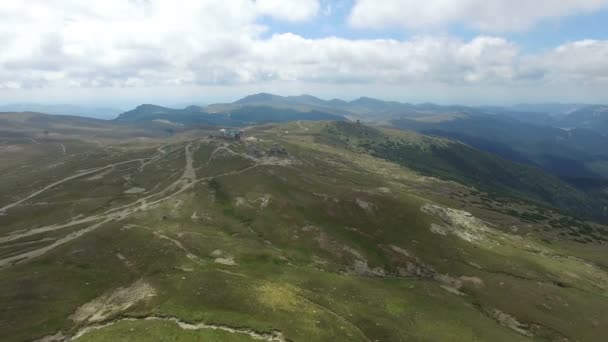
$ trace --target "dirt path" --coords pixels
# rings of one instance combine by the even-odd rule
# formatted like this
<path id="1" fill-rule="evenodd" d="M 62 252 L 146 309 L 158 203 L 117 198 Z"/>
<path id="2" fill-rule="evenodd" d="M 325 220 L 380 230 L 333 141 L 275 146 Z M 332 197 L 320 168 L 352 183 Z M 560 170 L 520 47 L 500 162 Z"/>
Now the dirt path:
<path id="1" fill-rule="evenodd" d="M 173 153 L 181 149 L 182 147 L 180 146 L 173 149 L 168 152 L 162 147 L 158 147 L 157 150 L 159 153 L 151 158 L 147 161 L 143 162 L 139 168 L 138 167 L 138 172 L 142 172 L 145 168 L 147 166 L 151 164 L 155 163 Z"/>
<path id="2" fill-rule="evenodd" d="M 136 162 L 140 162 L 141 164 L 139 171 L 141 171 L 144 167 L 165 157 L 168 153 L 160 148 L 157 150 L 162 153 L 149 158 L 141 158 L 110 164 L 100 167 L 83 171 L 53 183 L 17 201 L 4 206 L 5 207 L 0 208 L 0 215 L 5 213 L 7 210 L 12 208 L 37 196 L 46 191 L 64 183 L 83 177 L 87 176 L 109 169 L 113 169 L 117 166 Z M 169 152 L 169 154 L 180 149 L 182 147 L 179 147 Z"/>
<path id="3" fill-rule="evenodd" d="M 216 154 L 223 150 L 227 149 L 228 148 L 224 145 L 223 145 L 214 149 L 209 156 L 208 160 L 207 160 L 205 165 L 209 165 L 213 159 L 214 159 Z"/>
<path id="4" fill-rule="evenodd" d="M 302 125 L 300 120 L 298 120 L 297 123 L 300 128 L 305 131 L 309 131 L 309 128 L 306 127 Z"/>
<path id="5" fill-rule="evenodd" d="M 15 232 L 6 236 L 0 237 L 0 244 L 9 242 L 20 239 L 26 237 L 44 233 L 58 230 L 84 224 L 90 223 L 100 219 L 102 216 L 95 215 L 93 216 L 87 217 L 79 219 L 73 219 L 69 222 L 64 224 L 58 225 L 52 225 L 35 228 L 24 231 Z"/>
<path id="6" fill-rule="evenodd" d="M 54 335 L 44 337 L 34 342 L 65 342 L 74 341 L 88 333 L 110 327 L 116 324 L 123 322 L 150 321 L 169 322 L 174 324 L 183 330 L 215 330 L 235 334 L 248 336 L 255 340 L 274 342 L 288 342 L 281 331 L 260 332 L 250 328 L 239 327 L 235 327 L 219 324 L 209 324 L 202 322 L 194 323 L 185 321 L 173 316 L 147 316 L 149 317 L 137 318 L 125 317 L 101 323 L 85 325 L 78 330 L 72 335 L 66 336 L 60 332 Z"/>
<path id="7" fill-rule="evenodd" d="M 184 173 L 181 178 L 187 181 L 192 182 L 196 180 L 196 174 L 195 170 L 193 166 L 194 159 L 193 156 L 192 143 L 189 143 L 185 148 L 186 163 L 184 171 Z"/>
<path id="8" fill-rule="evenodd" d="M 0 213 L 7 212 L 5 211 L 35 197 L 48 190 L 64 183 L 105 170 L 105 169 L 110 168 L 121 165 L 136 162 L 142 162 L 144 159 L 135 159 L 127 161 L 111 164 L 105 166 L 89 170 L 76 174 L 53 183 L 33 193 L 22 199 L 12 203 L 0 208 Z"/>
<path id="9" fill-rule="evenodd" d="M 187 258 L 199 264 L 203 264 L 204 262 L 203 260 L 193 253 L 180 242 L 180 241 L 165 235 L 157 231 L 153 231 L 153 234 L 160 239 L 168 241 L 175 245 L 176 247 L 180 249 L 186 254 Z M 146 227 L 144 228 L 151 229 L 147 227 Z"/>
<path id="10" fill-rule="evenodd" d="M 10 265 L 18 264 L 36 257 L 40 256 L 57 247 L 80 237 L 87 233 L 92 231 L 96 229 L 106 223 L 110 222 L 113 219 L 108 219 L 101 222 L 81 230 L 71 233 L 64 237 L 57 240 L 51 244 L 37 249 L 2 259 L 0 259 L 0 269 Z"/>
<path id="11" fill-rule="evenodd" d="M 210 155 L 209 158 L 206 163 L 208 166 L 212 159 L 214 159 L 217 153 L 221 151 L 225 151 L 233 155 L 238 156 L 242 158 L 250 160 L 256 163 L 260 163 L 260 159 L 254 157 L 250 155 L 239 153 L 231 149 L 228 146 L 225 145 L 217 147 Z"/>
<path id="12" fill-rule="evenodd" d="M 56 240 L 52 238 L 42 238 L 42 239 L 30 241 L 19 242 L 11 244 L 0 246 L 0 249 L 4 249 L 17 247 L 22 246 L 26 246 L 38 244 L 43 242 L 54 241 Z"/>
<path id="13" fill-rule="evenodd" d="M 215 178 L 241 174 L 261 165 L 257 164 L 238 170 L 231 171 L 226 173 L 200 179 L 196 179 L 196 173 L 193 167 L 193 157 L 192 142 L 185 146 L 186 160 L 183 175 L 177 180 L 166 188 L 158 192 L 139 199 L 129 204 L 110 209 L 103 213 L 73 220 L 67 223 L 59 225 L 51 225 L 32 229 L 2 237 L 0 237 L 0 244 L 17 240 L 26 237 L 79 225 L 96 222 L 92 225 L 71 233 L 49 245 L 9 257 L 0 260 L 0 269 L 27 261 L 45 254 L 53 249 L 82 236 L 112 221 L 120 221 L 139 211 L 144 211 L 155 205 L 181 194 L 190 189 L 200 182 Z M 93 173 L 111 167 L 129 162 L 137 161 L 140 159 L 110 165 L 81 173 L 50 185 L 38 192 L 40 193 L 47 189 L 72 179 Z M 165 194 L 165 196 L 150 202 L 149 198 Z M 28 197 L 19 202 L 15 202 L 10 206 L 14 206 L 28 199 Z"/>

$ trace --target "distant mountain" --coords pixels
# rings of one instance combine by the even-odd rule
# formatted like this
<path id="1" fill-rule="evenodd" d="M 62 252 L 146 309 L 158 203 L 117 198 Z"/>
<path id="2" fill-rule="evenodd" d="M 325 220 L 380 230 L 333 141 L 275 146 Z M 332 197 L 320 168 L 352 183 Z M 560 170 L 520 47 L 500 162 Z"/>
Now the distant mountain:
<path id="1" fill-rule="evenodd" d="M 405 117 L 410 118 L 416 118 L 441 114 L 474 113 L 493 114 L 510 117 L 523 122 L 539 125 L 559 127 L 559 122 L 561 118 L 588 106 L 583 104 L 523 104 L 512 106 L 482 106 L 478 107 L 457 105 L 440 105 L 432 103 L 411 104 L 394 101 L 386 101 L 369 97 L 363 97 L 350 101 L 336 99 L 330 100 L 324 100 L 310 95 L 290 96 L 282 96 L 265 93 L 261 93 L 245 97 L 231 104 L 218 104 L 209 106 L 208 108 L 229 108 L 233 109 L 242 106 L 269 106 L 283 108 L 289 108 L 297 110 L 322 110 L 356 119 L 372 122 L 384 122 Z"/>
<path id="2" fill-rule="evenodd" d="M 145 119 L 150 120 L 156 119 L 175 112 L 175 109 L 168 108 L 150 104 L 143 104 L 130 111 L 125 112 L 119 115 L 115 120 L 118 121 L 137 121 Z"/>
<path id="3" fill-rule="evenodd" d="M 261 106 L 287 109 L 291 109 L 299 111 L 322 111 L 338 115 L 351 114 L 342 106 L 348 102 L 337 100 L 326 101 L 310 95 L 288 96 L 281 96 L 265 93 L 251 95 L 236 101 L 231 104 L 218 104 L 209 106 L 207 110 L 214 112 L 231 110 L 240 108 L 244 106 Z"/>
<path id="4" fill-rule="evenodd" d="M 336 99 L 330 100 L 324 100 L 310 95 L 288 96 L 282 96 L 266 93 L 262 93 L 247 96 L 231 104 L 217 104 L 208 106 L 207 109 L 212 112 L 223 111 L 239 108 L 243 106 L 264 106 L 293 109 L 303 111 L 318 110 L 371 122 L 384 122 L 405 117 L 412 118 L 438 114 L 453 114 L 463 112 L 493 114 L 510 117 L 531 124 L 561 128 L 564 122 L 582 120 L 579 116 L 585 118 L 586 113 L 592 117 L 608 106 L 592 106 L 584 104 L 564 104 L 556 103 L 534 104 L 520 104 L 512 106 L 484 106 L 440 105 L 432 103 L 411 104 L 394 101 L 388 101 L 367 97 L 363 97 L 350 101 Z M 571 125 L 571 127 L 590 128 L 596 122 L 587 117 L 588 125 Z"/>
<path id="5" fill-rule="evenodd" d="M 559 127 L 558 122 L 559 122 L 559 118 L 552 114 L 544 112 L 525 111 L 521 111 L 510 109 L 512 108 L 498 107 L 485 106 L 480 108 L 484 113 L 493 114 L 504 117 L 507 117 L 515 119 L 519 121 L 531 124 L 543 126 Z"/>
<path id="6" fill-rule="evenodd" d="M 300 111 L 295 109 L 275 107 L 264 105 L 248 105 L 247 103 L 259 101 L 261 97 L 251 98 L 241 101 L 242 105 L 236 106 L 228 106 L 222 107 L 216 106 L 212 113 L 205 108 L 196 106 L 190 106 L 183 109 L 174 109 L 148 104 L 139 106 L 133 110 L 121 114 L 116 120 L 120 122 L 133 122 L 152 121 L 163 122 L 169 125 L 173 124 L 177 124 L 189 126 L 195 125 L 218 126 L 241 126 L 253 124 L 276 122 L 284 122 L 302 120 L 345 120 L 343 116 L 333 114 L 317 110 Z"/>
<path id="7" fill-rule="evenodd" d="M 361 115 L 365 118 L 382 118 L 384 119 L 396 116 L 405 115 L 410 115 L 416 112 L 416 106 L 410 104 L 391 101 L 384 101 L 367 97 L 362 97 L 346 104 L 343 108 Z"/>
<path id="8" fill-rule="evenodd" d="M 310 95 L 288 96 L 285 97 L 277 95 L 265 93 L 261 93 L 259 94 L 251 95 L 236 101 L 233 103 L 242 106 L 253 105 L 273 106 L 277 105 L 308 106 L 320 108 L 331 108 L 332 106 L 329 102 Z"/>
<path id="9" fill-rule="evenodd" d="M 525 112 L 529 112 L 542 113 L 549 114 L 555 117 L 566 115 L 588 105 L 582 104 L 573 104 L 551 103 L 545 103 L 543 104 L 520 104 L 508 107 L 506 108 L 512 111 Z"/>
<path id="10" fill-rule="evenodd" d="M 540 125 L 552 126 L 558 128 L 585 128 L 594 130 L 601 133 L 606 133 L 608 126 L 608 106 L 604 105 L 574 104 L 521 104 L 516 106 L 504 107 L 488 106 L 478 107 L 483 111 L 501 115 L 511 117 L 524 122 Z"/>
<path id="11" fill-rule="evenodd" d="M 256 124 L 276 122 L 277 123 L 301 120 L 314 121 L 341 121 L 346 119 L 344 117 L 316 110 L 306 111 L 305 112 L 289 109 L 283 109 L 266 106 L 256 106 L 254 107 L 245 107 L 229 112 L 230 119 L 238 122 Z"/>
<path id="12" fill-rule="evenodd" d="M 113 119 L 122 112 L 120 109 L 112 108 L 71 105 L 57 104 L 59 105 L 41 104 L 21 103 L 19 104 L 9 104 L 0 106 L 0 112 L 36 112 L 55 115 L 66 115 L 88 117 L 107 120 Z"/>
<path id="13" fill-rule="evenodd" d="M 165 125 L 155 122 L 143 122 L 135 124 L 128 122 L 117 122 L 113 120 L 105 120 L 75 116 L 46 114 L 27 112 L 0 112 L 0 137 L 7 140 L 27 141 L 38 139 L 59 139 L 65 137 L 76 137 L 89 140 L 100 139 L 106 139 L 144 137 L 156 137 L 166 135 Z"/>
<path id="14" fill-rule="evenodd" d="M 327 100 L 323 100 L 310 95 L 290 96 L 285 97 L 266 93 L 260 94 L 251 95 L 237 101 L 231 105 L 244 106 L 242 105 L 255 106 L 266 106 L 282 108 L 288 108 L 303 111 L 309 111 L 313 110 L 322 111 L 338 115 L 347 116 L 354 119 L 360 119 L 368 121 L 384 120 L 404 115 L 414 115 L 419 111 L 427 110 L 424 108 L 418 108 L 414 105 L 392 101 L 385 101 L 368 97 L 362 97 L 352 101 L 346 101 L 337 99 Z M 217 108 L 218 104 L 210 107 Z"/>
<path id="15" fill-rule="evenodd" d="M 265 93 L 260 93 L 258 94 L 250 95 L 243 98 L 239 100 L 235 101 L 235 104 L 243 105 L 260 104 L 265 104 L 277 102 L 284 102 L 285 98 L 281 96 Z"/>
<path id="16" fill-rule="evenodd" d="M 560 120 L 559 124 L 563 127 L 568 128 L 576 127 L 577 128 L 586 128 L 601 133 L 599 134 L 608 135 L 608 106 L 604 105 L 595 105 L 581 108 L 569 114 Z"/>
<path id="17" fill-rule="evenodd" d="M 478 107 L 483 111 L 510 117 L 521 121 L 538 125 L 549 126 L 560 128 L 566 127 L 571 128 L 577 127 L 582 128 L 592 128 L 590 127 L 577 124 L 581 120 L 574 117 L 580 114 L 571 115 L 575 113 L 588 111 L 592 108 L 602 106 L 593 106 L 586 104 L 570 104 L 548 103 L 546 104 L 520 104 L 506 107 L 488 106 Z"/>
<path id="18" fill-rule="evenodd" d="M 163 122 L 169 125 L 195 125 L 218 126 L 235 126 L 239 124 L 238 122 L 231 120 L 227 114 L 208 114 L 202 107 L 194 106 L 190 106 L 183 109 L 175 109 L 148 104 L 144 104 L 130 111 L 120 114 L 115 121 L 124 122 L 141 122 L 150 121 Z"/>

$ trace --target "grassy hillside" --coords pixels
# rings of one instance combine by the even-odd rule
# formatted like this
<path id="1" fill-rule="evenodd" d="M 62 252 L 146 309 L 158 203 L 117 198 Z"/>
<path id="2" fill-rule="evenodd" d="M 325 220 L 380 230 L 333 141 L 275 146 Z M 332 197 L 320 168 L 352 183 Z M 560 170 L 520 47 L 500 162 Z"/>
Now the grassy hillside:
<path id="1" fill-rule="evenodd" d="M 0 327 L 4 341 L 29 341 L 46 336 L 46 341 L 214 341 L 508 341 L 569 340 L 594 341 L 608 333 L 608 264 L 605 259 L 605 226 L 574 220 L 555 211 L 522 203 L 486 199 L 489 194 L 455 182 L 429 177 L 360 146 L 366 141 L 379 147 L 387 141 L 415 146 L 431 165 L 453 165 L 432 153 L 434 148 L 450 148 L 454 143 L 410 133 L 381 131 L 344 123 L 296 122 L 249 128 L 243 141 L 212 139 L 204 129 L 155 140 L 126 139 L 99 144 L 61 142 L 68 152 L 31 142 L 13 142 L 0 148 L 2 171 L 0 207 Z M 585 224 L 584 239 L 567 235 L 573 226 Z M 554 221 L 563 225 L 547 228 Z"/>
<path id="2" fill-rule="evenodd" d="M 363 150 L 373 155 L 402 165 L 425 174 L 466 184 L 498 196 L 506 195 L 518 199 L 535 201 L 565 210 L 576 215 L 599 217 L 603 214 L 599 203 L 595 203 L 588 195 L 553 176 L 548 175 L 539 169 L 512 162 L 475 149 L 461 143 L 418 135 L 414 133 L 377 129 L 353 123 L 343 122 L 328 124 L 323 133 L 323 138 L 336 143 Z"/>

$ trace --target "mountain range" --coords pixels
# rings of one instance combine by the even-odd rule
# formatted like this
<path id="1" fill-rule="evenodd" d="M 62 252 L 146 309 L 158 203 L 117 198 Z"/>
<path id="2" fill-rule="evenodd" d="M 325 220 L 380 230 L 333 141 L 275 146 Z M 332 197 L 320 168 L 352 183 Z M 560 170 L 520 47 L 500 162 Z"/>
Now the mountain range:
<path id="1" fill-rule="evenodd" d="M 200 114 L 222 114 L 226 115 L 238 109 L 256 107 L 267 107 L 284 110 L 288 109 L 303 113 L 312 112 L 328 114 L 375 123 L 385 123 L 391 120 L 463 113 L 493 115 L 510 117 L 521 122 L 564 129 L 581 128 L 594 129 L 601 134 L 607 134 L 603 128 L 607 121 L 608 105 L 563 104 L 517 105 L 509 107 L 498 107 L 484 106 L 478 107 L 455 105 L 439 105 L 431 103 L 414 104 L 363 97 L 350 101 L 336 99 L 330 100 L 324 100 L 310 95 L 290 96 L 282 96 L 265 93 L 250 95 L 231 103 L 212 104 L 207 106 L 189 106 L 183 109 L 174 109 L 149 105 L 143 105 L 132 111 L 121 114 L 119 120 L 134 120 L 138 115 L 143 117 L 146 113 L 151 114 L 159 114 L 163 111 L 176 117 Z"/>

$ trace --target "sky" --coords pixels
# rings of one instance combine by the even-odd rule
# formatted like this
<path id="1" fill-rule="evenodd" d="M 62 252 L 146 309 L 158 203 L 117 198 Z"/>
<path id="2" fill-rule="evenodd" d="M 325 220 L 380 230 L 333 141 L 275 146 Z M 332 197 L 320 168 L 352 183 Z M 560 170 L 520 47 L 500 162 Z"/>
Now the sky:
<path id="1" fill-rule="evenodd" d="M 252 93 L 269 92 L 284 95 L 310 94 L 323 98 L 353 99 L 363 96 L 414 103 L 433 102 L 444 104 L 491 105 L 556 102 L 607 103 L 608 83 L 608 0 L 199 0 L 0 0 L 0 103 L 65 103 L 129 107 L 140 103 L 171 104 L 229 102 Z"/>

